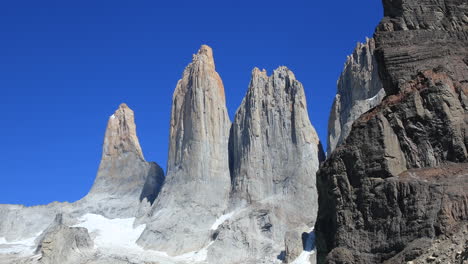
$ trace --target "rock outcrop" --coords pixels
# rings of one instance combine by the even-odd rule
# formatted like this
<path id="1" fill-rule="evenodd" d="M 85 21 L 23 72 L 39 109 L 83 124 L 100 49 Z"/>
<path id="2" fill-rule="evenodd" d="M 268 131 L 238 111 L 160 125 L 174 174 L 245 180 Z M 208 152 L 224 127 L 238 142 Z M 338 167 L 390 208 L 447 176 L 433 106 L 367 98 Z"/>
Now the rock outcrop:
<path id="1" fill-rule="evenodd" d="M 378 106 L 363 115 L 353 124 L 351 132 L 343 144 L 335 150 L 321 168 L 317 177 L 319 193 L 319 215 L 317 228 L 321 261 L 327 263 L 402 263 L 419 260 L 429 254 L 432 261 L 439 261 L 429 250 L 438 250 L 435 241 L 461 233 L 462 239 L 467 240 L 468 236 L 461 231 L 468 223 L 468 195 L 466 189 L 468 182 L 468 133 L 468 62 L 468 22 L 466 15 L 468 6 L 465 1 L 450 0 L 430 1 L 423 0 L 413 1 L 406 0 L 400 1 L 384 0 L 385 16 L 375 33 L 378 68 L 387 96 Z M 456 248 L 455 240 L 444 240 Z M 455 263 L 456 253 L 449 261 Z"/>
<path id="2" fill-rule="evenodd" d="M 110 116 L 105 135 L 101 162 L 99 168 L 95 181 L 89 193 L 83 200 L 77 203 L 81 206 L 88 207 L 87 213 L 98 213 L 110 218 L 123 218 L 134 217 L 138 208 L 140 202 L 144 200 L 151 203 L 155 200 L 164 182 L 164 172 L 156 163 L 145 161 L 136 132 L 136 127 L 134 119 L 134 112 L 125 104 L 121 104 L 114 114 Z"/>
<path id="3" fill-rule="evenodd" d="M 223 83 L 215 68 L 213 53 L 210 47 L 203 45 L 185 70 L 175 89 L 173 99 L 170 128 L 170 144 L 166 182 L 147 219 L 147 227 L 138 242 L 144 247 L 166 252 L 171 255 L 184 253 L 201 249 L 211 241 L 211 227 L 218 217 L 222 215 L 227 206 L 230 187 L 228 152 L 228 145 L 230 122 L 226 107 Z"/>
<path id="4" fill-rule="evenodd" d="M 53 223 L 42 233 L 36 252 L 41 254 L 39 261 L 42 264 L 59 264 L 57 263 L 66 264 L 73 264 L 82 262 L 82 260 L 91 256 L 94 244 L 88 233 L 87 228 L 77 227 L 72 227 L 66 226 L 63 222 L 63 215 L 58 214 Z"/>
<path id="5" fill-rule="evenodd" d="M 334 150 L 338 146 L 346 139 L 350 132 L 353 122 L 366 112 L 380 103 L 385 95 L 385 91 L 379 77 L 377 62 L 375 58 L 375 42 L 373 38 L 367 39 L 365 43 L 358 43 L 352 55 L 348 56 L 344 69 L 337 83 L 338 89 L 331 111 L 328 124 L 328 134 L 327 155 L 329 156 Z"/>
<path id="6" fill-rule="evenodd" d="M 274 263 L 285 249 L 285 234 L 289 231 L 299 234 L 298 241 L 304 232 L 309 232 L 315 223 L 317 206 L 315 175 L 319 165 L 319 161 L 324 155 L 317 135 L 309 120 L 306 101 L 303 87 L 290 70 L 285 67 L 280 67 L 269 77 L 265 72 L 254 68 L 248 91 L 236 114 L 231 130 L 229 144 L 232 186 L 229 212 L 224 222 L 215 228 L 215 241 L 209 249 L 209 263 Z"/>

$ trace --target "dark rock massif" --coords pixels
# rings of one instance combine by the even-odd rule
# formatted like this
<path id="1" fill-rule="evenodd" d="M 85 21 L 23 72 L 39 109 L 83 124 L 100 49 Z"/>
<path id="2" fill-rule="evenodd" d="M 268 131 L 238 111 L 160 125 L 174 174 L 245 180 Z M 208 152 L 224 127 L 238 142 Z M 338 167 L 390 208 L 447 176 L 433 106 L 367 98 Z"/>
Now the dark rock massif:
<path id="1" fill-rule="evenodd" d="M 364 114 L 354 122 L 351 132 L 345 142 L 333 152 L 318 172 L 317 179 L 319 194 L 319 214 L 317 226 L 320 261 L 328 263 L 419 263 L 447 260 L 454 264 L 464 246 L 462 241 L 467 240 L 466 227 L 468 223 L 468 155 L 467 151 L 468 145 L 468 5 L 466 1 L 449 0 L 432 1 L 384 0 L 385 17 L 375 31 L 376 55 L 379 71 L 387 96 L 381 104 Z M 436 245 L 437 240 L 445 242 L 444 249 L 452 249 L 445 253 Z M 459 238 L 452 241 L 448 237 Z"/>

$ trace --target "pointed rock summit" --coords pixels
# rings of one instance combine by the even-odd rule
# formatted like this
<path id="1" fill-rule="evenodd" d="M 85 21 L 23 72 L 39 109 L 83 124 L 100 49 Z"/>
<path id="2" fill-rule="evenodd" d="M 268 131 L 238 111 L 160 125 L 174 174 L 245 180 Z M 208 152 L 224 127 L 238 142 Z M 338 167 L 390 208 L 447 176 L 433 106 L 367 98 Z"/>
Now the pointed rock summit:
<path id="1" fill-rule="evenodd" d="M 91 190 L 84 200 L 88 202 L 92 200 L 95 204 L 98 200 L 103 202 L 96 210 L 102 210 L 103 214 L 110 217 L 133 216 L 136 209 L 140 201 L 145 199 L 150 202 L 153 202 L 159 192 L 164 180 L 164 172 L 156 163 L 146 162 L 143 155 L 136 132 L 136 127 L 134 117 L 134 112 L 125 104 L 121 104 L 114 114 L 110 116 L 107 126 L 103 146 L 102 158 L 96 178 Z"/>
<path id="2" fill-rule="evenodd" d="M 112 116 L 111 115 L 108 122 L 104 140 L 102 160 L 106 160 L 115 158 L 125 153 L 130 152 L 134 153 L 143 160 L 144 158 L 136 133 L 136 127 L 134 119 L 134 112 L 124 103 L 122 103 Z"/>
<path id="3" fill-rule="evenodd" d="M 353 122 L 366 112 L 380 103 L 386 94 L 379 76 L 377 62 L 375 58 L 375 39 L 366 39 L 366 43 L 358 43 L 352 55 L 348 56 L 344 69 L 337 83 L 337 93 L 331 111 L 328 124 L 328 128 L 329 132 L 327 148 L 327 155 L 331 154 L 335 148 L 342 144 L 350 133 Z"/>
<path id="4" fill-rule="evenodd" d="M 161 193 L 154 205 L 147 220 L 147 228 L 137 242 L 144 247 L 166 252 L 172 255 L 198 250 L 207 245 L 211 239 L 211 233 L 210 228 L 219 216 L 221 216 L 226 208 L 230 189 L 230 181 L 228 157 L 228 142 L 230 123 L 225 103 L 224 88 L 221 78 L 215 69 L 212 49 L 204 44 L 183 72 L 182 79 L 178 81 L 173 97 L 170 130 L 169 154 L 166 181 Z"/>
<path id="5" fill-rule="evenodd" d="M 294 239 L 301 241 L 302 233 L 309 233 L 314 225 L 317 211 L 317 193 L 315 185 L 315 174 L 319 167 L 319 161 L 323 154 L 316 132 L 309 120 L 303 86 L 295 77 L 292 71 L 284 67 L 279 67 L 268 77 L 265 70 L 254 69 L 248 91 L 235 116 L 230 135 L 230 161 L 232 184 L 230 211 L 227 215 L 227 220 L 218 227 L 216 240 L 209 250 L 209 263 L 257 263 L 261 259 L 273 264 L 280 252 L 285 250 L 286 233 L 298 234 Z M 298 255 L 288 257 L 294 260 Z M 302 246 L 296 252 L 302 252 Z"/>

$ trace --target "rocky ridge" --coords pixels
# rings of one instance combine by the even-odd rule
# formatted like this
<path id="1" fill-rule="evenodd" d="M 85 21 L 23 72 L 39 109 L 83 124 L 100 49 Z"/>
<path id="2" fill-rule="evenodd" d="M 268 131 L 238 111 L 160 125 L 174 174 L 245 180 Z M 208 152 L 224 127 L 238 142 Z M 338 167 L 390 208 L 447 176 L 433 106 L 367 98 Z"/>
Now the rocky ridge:
<path id="1" fill-rule="evenodd" d="M 377 106 L 364 114 L 354 122 L 351 132 L 343 144 L 335 150 L 324 164 L 317 175 L 319 194 L 319 216 L 317 226 L 320 262 L 329 263 L 420 263 L 424 261 L 435 262 L 448 259 L 451 263 L 458 263 L 456 254 L 446 256 L 442 248 L 457 248 L 456 239 L 451 241 L 445 238 L 453 236 L 463 241 L 468 239 L 463 230 L 468 223 L 467 194 L 466 189 L 468 177 L 467 132 L 468 117 L 466 96 L 468 89 L 467 38 L 468 22 L 465 18 L 468 5 L 463 1 L 398 1 L 384 0 L 385 16 L 376 31 L 376 57 L 380 74 L 387 97 Z M 448 243 L 443 247 L 435 245 L 439 239 Z"/>

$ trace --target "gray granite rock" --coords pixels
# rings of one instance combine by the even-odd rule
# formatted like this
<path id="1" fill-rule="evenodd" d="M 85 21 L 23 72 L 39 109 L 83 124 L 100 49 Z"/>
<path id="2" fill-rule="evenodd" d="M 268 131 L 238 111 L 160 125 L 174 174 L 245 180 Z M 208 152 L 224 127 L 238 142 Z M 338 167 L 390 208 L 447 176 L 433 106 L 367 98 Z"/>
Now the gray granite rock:
<path id="1" fill-rule="evenodd" d="M 193 57 L 193 61 L 185 69 L 181 80 L 177 84 L 173 97 L 170 128 L 169 153 L 166 180 L 161 192 L 146 220 L 141 220 L 147 223 L 147 227 L 138 241 L 142 247 L 166 252 L 171 255 L 184 253 L 201 249 L 211 241 L 211 227 L 218 217 L 222 215 L 227 206 L 230 187 L 228 152 L 228 143 L 230 122 L 226 107 L 223 83 L 215 68 L 213 53 L 210 47 L 203 45 Z"/>
<path id="2" fill-rule="evenodd" d="M 142 150 L 140 146 L 136 132 L 136 127 L 134 117 L 134 112 L 125 104 L 121 104 L 114 114 L 110 117 L 108 122 L 104 140 L 102 157 L 98 172 L 94 183 L 89 193 L 81 200 L 74 205 L 77 207 L 82 207 L 82 211 L 89 213 L 97 213 L 105 216 L 109 218 L 127 218 L 135 216 L 140 202 L 145 199 L 151 203 L 155 200 L 164 182 L 164 172 L 156 163 L 145 161 Z"/>
<path id="3" fill-rule="evenodd" d="M 337 83 L 338 89 L 331 111 L 328 123 L 328 134 L 327 155 L 330 155 L 346 138 L 349 135 L 353 122 L 366 112 L 379 104 L 385 96 L 385 91 L 378 75 L 378 68 L 374 53 L 375 51 L 375 43 L 374 39 L 366 39 L 366 43 L 358 43 L 358 44 L 352 55 L 348 56 L 344 69 Z"/>
<path id="4" fill-rule="evenodd" d="M 41 236 L 37 250 L 37 252 L 41 254 L 41 258 L 39 259 L 39 263 L 44 264 L 70 264 L 83 263 L 83 260 L 92 256 L 94 243 L 90 237 L 86 228 L 76 227 L 71 227 L 64 225 L 62 215 L 58 214 L 52 224 L 45 230 Z"/>
<path id="5" fill-rule="evenodd" d="M 236 114 L 231 130 L 229 150 L 232 185 L 230 205 L 228 212 L 231 217 L 217 228 L 213 245 L 209 249 L 209 262 L 214 263 L 258 263 L 262 260 L 272 263 L 277 260 L 285 249 L 285 235 L 287 231 L 299 229 L 298 233 L 309 232 L 315 222 L 317 206 L 317 199 L 315 183 L 315 174 L 318 169 L 323 153 L 318 137 L 309 120 L 306 101 L 303 87 L 290 70 L 285 67 L 280 67 L 269 77 L 266 73 L 254 68 L 248 91 Z"/>

